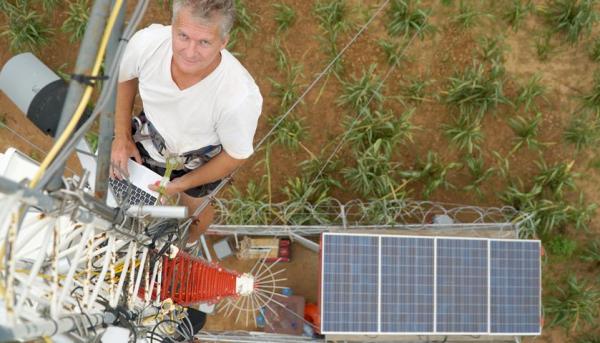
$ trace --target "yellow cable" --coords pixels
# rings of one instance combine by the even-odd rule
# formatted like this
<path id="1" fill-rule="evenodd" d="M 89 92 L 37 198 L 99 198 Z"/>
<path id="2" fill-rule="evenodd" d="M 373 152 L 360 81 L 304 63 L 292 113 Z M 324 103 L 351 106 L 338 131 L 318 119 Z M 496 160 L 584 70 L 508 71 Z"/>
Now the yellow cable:
<path id="1" fill-rule="evenodd" d="M 28 186 L 33 189 L 39 182 L 45 171 L 65 144 L 67 140 L 74 130 L 82 115 L 88 103 L 93 91 L 93 87 L 88 85 L 85 89 L 81 100 L 73 116 L 67 126 L 46 157 L 41 164 L 38 170 Z M 103 35 L 101 41 L 95 63 L 92 70 L 91 76 L 97 76 L 99 72 L 101 65 L 111 32 L 123 2 L 123 0 L 117 0 L 110 15 Z"/>

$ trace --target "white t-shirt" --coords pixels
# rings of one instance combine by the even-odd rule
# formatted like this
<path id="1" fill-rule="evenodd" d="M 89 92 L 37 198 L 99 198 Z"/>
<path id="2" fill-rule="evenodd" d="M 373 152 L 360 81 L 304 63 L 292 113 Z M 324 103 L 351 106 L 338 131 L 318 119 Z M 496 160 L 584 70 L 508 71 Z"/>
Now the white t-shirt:
<path id="1" fill-rule="evenodd" d="M 222 144 L 224 150 L 233 158 L 242 159 L 249 157 L 253 152 L 253 140 L 262 106 L 262 97 L 258 88 L 252 77 L 236 58 L 225 49 L 221 51 L 221 62 L 212 73 L 196 84 L 181 91 L 173 80 L 171 73 L 172 45 L 171 26 L 154 24 L 135 33 L 128 44 L 120 65 L 119 83 L 138 77 L 140 95 L 146 116 L 165 140 L 166 147 L 170 153 L 180 154 L 212 145 Z M 164 162 L 164 157 L 159 154 L 150 141 L 146 140 L 143 145 L 153 159 Z"/>

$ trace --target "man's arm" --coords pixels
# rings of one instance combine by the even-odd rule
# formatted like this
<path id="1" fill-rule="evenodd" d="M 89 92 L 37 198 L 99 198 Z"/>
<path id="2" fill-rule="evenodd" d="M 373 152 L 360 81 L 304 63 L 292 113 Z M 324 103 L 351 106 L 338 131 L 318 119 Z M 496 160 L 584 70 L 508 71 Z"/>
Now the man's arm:
<path id="1" fill-rule="evenodd" d="M 244 163 L 245 159 L 236 159 L 232 157 L 223 150 L 223 151 L 205 164 L 183 176 L 172 180 L 167 186 L 165 191 L 167 195 L 171 195 L 205 184 L 211 183 L 224 178 Z M 156 191 L 158 190 L 158 186 L 154 185 L 149 185 L 149 188 Z"/>
<path id="2" fill-rule="evenodd" d="M 127 165 L 129 157 L 134 157 L 137 162 L 141 163 L 141 157 L 137 148 L 132 138 L 131 131 L 131 122 L 133 106 L 138 87 L 138 79 L 135 78 L 118 84 L 117 93 L 115 117 L 115 137 L 112 145 L 111 160 L 112 165 L 111 172 L 111 177 L 122 178 L 121 172 L 128 173 Z"/>

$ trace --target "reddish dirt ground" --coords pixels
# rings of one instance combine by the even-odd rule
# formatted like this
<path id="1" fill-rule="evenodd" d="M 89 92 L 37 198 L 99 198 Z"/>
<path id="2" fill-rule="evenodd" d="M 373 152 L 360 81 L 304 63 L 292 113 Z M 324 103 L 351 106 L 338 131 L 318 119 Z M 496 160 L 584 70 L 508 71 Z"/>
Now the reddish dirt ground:
<path id="1" fill-rule="evenodd" d="M 529 186 L 538 169 L 534 163 L 541 156 L 549 163 L 575 160 L 574 170 L 583 175 L 577 181 L 578 189 L 583 192 L 587 203 L 600 203 L 600 172 L 588 166 L 598 152 L 589 149 L 578 153 L 563 142 L 562 133 L 572 116 L 580 109 L 581 95 L 590 91 L 597 66 L 587 56 L 587 47 L 597 32 L 571 47 L 560 35 L 554 35 L 551 42 L 555 48 L 547 61 L 542 62 L 536 57 L 535 38 L 549 29 L 540 14 L 529 15 L 516 34 L 501 17 L 509 1 L 485 2 L 469 2 L 492 16 L 482 17 L 474 27 L 466 29 L 451 20 L 458 12 L 458 5 L 445 6 L 434 0 L 424 0 L 421 7 L 432 8 L 431 22 L 438 32 L 411 43 L 406 53 L 410 58 L 391 74 L 384 87 L 384 94 L 391 96 L 400 94 L 404 81 L 416 77 L 424 77 L 435 81 L 427 90 L 427 100 L 417 106 L 411 122 L 421 128 L 413 133 L 413 142 L 399 146 L 393 158 L 407 170 L 429 151 L 436 151 L 446 163 L 461 160 L 464 154 L 451 144 L 442 131 L 442 125 L 450 122 L 454 111 L 435 98 L 447 88 L 449 76 L 471 64 L 478 48 L 478 39 L 483 36 L 494 37 L 502 35 L 508 48 L 504 55 L 507 79 L 504 91 L 509 98 L 515 98 L 518 87 L 535 74 L 539 74 L 547 90 L 544 101 L 537 101 L 543 115 L 538 138 L 547 145 L 538 151 L 521 148 L 509 158 L 512 176 L 518 176 Z M 285 77 L 276 68 L 271 43 L 276 35 L 273 1 L 245 1 L 258 29 L 247 40 L 241 35 L 235 49 L 241 61 L 255 78 L 264 97 L 264 107 L 256 137 L 256 142 L 269 131 L 268 117 L 280 114 L 279 99 L 273 96 L 270 78 L 281 80 Z M 348 110 L 335 103 L 342 91 L 341 82 L 332 76 L 323 87 L 322 80 L 294 112 L 308 126 L 309 138 L 302 142 L 311 152 L 317 153 L 323 149 L 327 157 L 345 130 L 341 123 Z M 314 0 L 280 0 L 295 9 L 298 20 L 286 33 L 280 35 L 283 46 L 292 61 L 303 66 L 302 91 L 329 61 L 318 40 L 323 34 L 313 13 Z M 388 37 L 384 26 L 389 17 L 383 12 L 344 55 L 345 79 L 358 74 L 370 64 L 377 63 L 376 74 L 383 75 L 388 67 L 376 40 Z M 498 195 L 507 185 L 506 179 L 498 175 L 492 177 L 482 188 L 484 198 L 459 190 L 471 181 L 465 168 L 450 172 L 449 179 L 458 190 L 437 189 L 429 200 L 485 206 L 502 206 Z M 493 150 L 506 157 L 513 146 L 514 134 L 505 121 L 516 112 L 512 106 L 500 105 L 493 114 L 486 116 L 482 125 L 484 136 L 482 155 L 487 166 L 497 165 Z M 304 296 L 310 301 L 316 301 L 318 260 L 315 254 L 300 247 L 293 246 L 294 262 L 286 266 L 288 283 L 296 293 Z M 65 17 L 65 8 L 58 8 L 44 20 L 56 29 L 48 45 L 38 52 L 37 56 L 52 69 L 71 70 L 78 52 L 58 28 Z M 285 199 L 281 189 L 288 179 L 302 175 L 298 163 L 311 157 L 305 150 L 292 151 L 276 145 L 272 152 L 270 161 L 274 202 Z M 563 260 L 550 257 L 544 268 L 544 295 L 550 295 L 555 285 L 562 285 L 566 272 L 572 272 L 594 283 L 598 283 L 598 268 L 575 258 Z M 0 111 L 7 126 L 44 150 L 50 148 L 51 140 L 40 133 L 4 95 L 0 93 Z M 348 19 L 356 24 L 338 39 L 339 48 L 347 42 L 365 20 L 365 9 L 375 9 L 380 1 L 348 0 Z M 254 155 L 235 179 L 235 185 L 242 189 L 249 180 L 257 180 L 265 174 L 263 150 Z M 578 335 L 588 332 L 598 334 L 598 328 L 586 326 L 572 334 L 561 328 L 545 328 L 542 336 L 528 341 L 543 342 L 575 342 Z M 45 155 L 6 128 L 0 128 L 0 150 L 13 145 L 37 159 Z M 565 234 L 578 241 L 580 251 L 590 239 L 599 237 L 600 229 L 596 214 L 591 222 L 589 232 L 578 232 L 571 228 Z M 154 22 L 169 23 L 170 12 L 153 1 L 140 27 Z M 247 328 L 218 315 L 210 318 L 206 328 L 217 330 Z M 384 106 L 399 114 L 414 104 L 387 100 Z M 342 201 L 357 197 L 343 181 L 344 187 L 331 192 Z M 13 55 L 8 50 L 6 36 L 0 37 L 0 66 Z M 346 146 L 337 158 L 345 166 L 351 166 L 354 159 Z M 412 198 L 420 199 L 422 184 L 410 184 L 408 189 Z M 224 262 L 225 267 L 241 270 L 249 266 L 231 259 Z M 571 192 L 567 198 L 574 201 L 578 192 Z M 546 1 L 535 0 L 536 6 L 541 7 Z M 6 18 L 1 16 L 0 24 L 4 25 Z M 335 177 L 344 181 L 339 172 Z"/>

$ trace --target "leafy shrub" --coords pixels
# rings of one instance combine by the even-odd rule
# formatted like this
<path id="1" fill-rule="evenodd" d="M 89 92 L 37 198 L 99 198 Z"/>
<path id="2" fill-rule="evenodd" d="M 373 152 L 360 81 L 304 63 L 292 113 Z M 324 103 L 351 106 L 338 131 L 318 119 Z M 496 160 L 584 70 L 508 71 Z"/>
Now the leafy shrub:
<path id="1" fill-rule="evenodd" d="M 558 257 L 570 257 L 575 251 L 577 247 L 576 241 L 567 238 L 559 235 L 554 237 L 545 245 L 551 255 L 554 255 Z"/>

